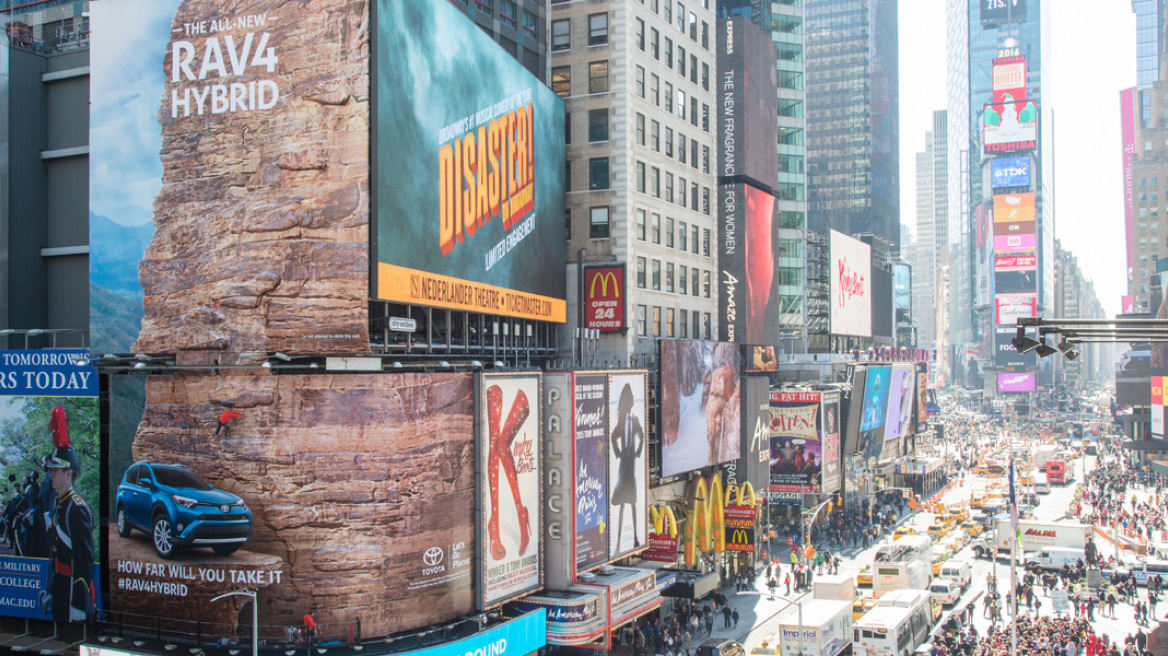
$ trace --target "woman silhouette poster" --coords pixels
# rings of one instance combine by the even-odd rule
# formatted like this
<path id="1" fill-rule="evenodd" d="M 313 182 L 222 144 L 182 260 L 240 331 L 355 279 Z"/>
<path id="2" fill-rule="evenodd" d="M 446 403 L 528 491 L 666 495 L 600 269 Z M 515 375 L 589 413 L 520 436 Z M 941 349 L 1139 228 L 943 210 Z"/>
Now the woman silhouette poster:
<path id="1" fill-rule="evenodd" d="M 646 375 L 642 373 L 609 375 L 608 399 L 609 403 L 609 537 L 609 557 L 613 560 L 647 547 L 647 459 L 648 450 L 646 430 Z"/>

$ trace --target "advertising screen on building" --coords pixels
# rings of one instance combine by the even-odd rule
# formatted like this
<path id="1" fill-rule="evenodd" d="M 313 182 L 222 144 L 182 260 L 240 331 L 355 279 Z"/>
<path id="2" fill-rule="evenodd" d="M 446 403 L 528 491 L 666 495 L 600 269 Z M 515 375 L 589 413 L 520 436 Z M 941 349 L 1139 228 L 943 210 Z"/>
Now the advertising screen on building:
<path id="1" fill-rule="evenodd" d="M 751 372 L 769 372 L 778 370 L 778 358 L 775 346 L 759 346 L 746 346 L 744 352 L 744 356 L 746 360 L 746 371 Z"/>
<path id="2" fill-rule="evenodd" d="M 822 466 L 821 488 L 820 493 L 829 494 L 839 490 L 842 477 L 841 458 L 841 435 L 840 394 L 835 391 L 825 391 L 820 394 L 822 398 L 821 419 Z"/>
<path id="3" fill-rule="evenodd" d="M 731 343 L 682 340 L 660 340 L 661 436 L 661 476 L 670 476 L 738 459 L 740 455 L 739 434 L 741 417 L 739 413 L 740 393 L 739 388 L 740 366 L 737 347 Z"/>
<path id="4" fill-rule="evenodd" d="M 982 115 L 982 127 L 981 132 L 984 154 L 988 156 L 1008 153 L 1034 151 L 1038 137 L 1038 111 L 1036 103 L 1032 101 L 1019 101 L 990 104 L 985 106 Z"/>
<path id="5" fill-rule="evenodd" d="M 537 374 L 524 375 L 482 375 L 479 417 L 484 435 L 479 439 L 480 484 L 478 505 L 481 509 L 479 541 L 480 580 L 479 597 L 481 608 L 488 608 L 541 587 L 543 582 L 541 556 L 541 487 L 542 471 L 540 430 L 541 424 L 540 379 Z"/>
<path id="6" fill-rule="evenodd" d="M 774 41 L 745 17 L 738 16 L 721 20 L 718 31 L 718 74 L 719 176 L 729 182 L 744 182 L 773 194 L 778 182 L 778 166 L 774 146 L 778 138 L 776 121 L 777 73 Z M 769 232 L 770 223 L 768 214 L 765 231 Z M 740 236 L 755 235 L 751 232 L 743 232 Z"/>
<path id="7" fill-rule="evenodd" d="M 1020 373 L 998 373 L 997 376 L 996 388 L 998 393 L 1015 393 L 1032 392 L 1037 389 L 1037 374 L 1033 372 L 1024 372 Z"/>
<path id="8" fill-rule="evenodd" d="M 1014 194 L 1002 194 L 994 196 L 993 218 L 995 223 L 1033 223 L 1035 219 L 1035 192 Z"/>
<path id="9" fill-rule="evenodd" d="M 927 396 L 928 364 L 923 362 L 915 364 L 915 370 L 917 378 L 917 386 L 916 388 L 917 398 L 914 405 L 915 413 L 916 433 L 924 433 L 927 429 L 928 414 L 927 411 Z"/>
<path id="10" fill-rule="evenodd" d="M 894 298 L 895 308 L 899 310 L 907 310 L 911 312 L 912 306 L 911 300 L 912 278 L 912 270 L 910 265 L 899 263 L 895 265 L 894 280 Z"/>
<path id="11" fill-rule="evenodd" d="M 864 390 L 860 429 L 860 439 L 865 458 L 879 457 L 883 448 L 892 370 L 889 366 L 868 367 Z"/>
<path id="12" fill-rule="evenodd" d="M 884 439 L 890 440 L 912 433 L 912 404 L 914 396 L 915 380 L 914 370 L 912 366 L 907 364 L 897 364 L 892 367 L 888 398 L 888 409 L 886 415 Z"/>
<path id="13" fill-rule="evenodd" d="M 608 503 L 609 524 L 607 530 L 610 559 L 622 558 L 646 547 L 647 543 L 648 501 L 648 440 L 646 431 L 647 421 L 647 376 L 643 373 L 608 375 L 608 398 L 609 480 Z"/>
<path id="14" fill-rule="evenodd" d="M 770 492 L 785 492 L 814 493 L 820 491 L 823 453 L 821 434 L 821 392 L 770 392 Z"/>
<path id="15" fill-rule="evenodd" d="M 1033 271 L 1004 271 L 995 273 L 994 278 L 994 284 L 997 292 L 1003 294 L 1028 293 L 1035 293 L 1037 289 L 1037 273 Z"/>
<path id="16" fill-rule="evenodd" d="M 577 571 L 586 571 L 608 561 L 608 542 L 605 530 L 608 524 L 608 468 L 609 464 L 607 375 L 599 374 L 578 374 L 574 376 L 574 415 L 575 561 Z"/>
<path id="17" fill-rule="evenodd" d="M 373 189 L 378 218 L 374 239 L 376 298 L 383 300 L 564 323 L 566 286 L 563 182 L 565 154 L 563 101 L 464 15 L 444 0 L 378 1 L 376 14 L 376 78 L 372 86 L 375 107 L 377 175 Z"/>
<path id="18" fill-rule="evenodd" d="M 596 329 L 602 332 L 618 332 L 625 327 L 625 267 L 622 265 L 605 267 L 586 267 L 584 275 L 584 328 Z"/>
<path id="19" fill-rule="evenodd" d="M 1037 293 L 1020 293 L 1018 294 L 995 294 L 995 323 L 1000 326 L 1016 326 L 1018 318 L 1028 318 L 1037 316 Z"/>
<path id="20" fill-rule="evenodd" d="M 1027 0 L 979 0 L 980 8 L 980 18 L 983 23 L 996 23 L 1017 22 L 1025 20 Z"/>
<path id="21" fill-rule="evenodd" d="M 83 622 L 96 620 L 93 593 L 101 590 L 100 498 L 102 477 L 97 374 L 86 350 L 52 350 L 16 350 L 0 352 L 0 449 L 8 456 L 0 460 L 0 491 L 5 502 L 5 548 L 0 560 L 0 616 L 67 622 Z"/>
<path id="22" fill-rule="evenodd" d="M 835 334 L 862 336 L 872 336 L 871 257 L 870 245 L 833 230 L 830 233 L 830 331 Z"/>
<path id="23" fill-rule="evenodd" d="M 1159 439 L 1163 439 L 1165 435 L 1165 419 L 1166 405 L 1164 389 L 1168 377 L 1153 375 L 1151 378 L 1151 388 L 1150 395 L 1151 403 L 1150 407 L 1151 419 L 1151 432 L 1153 437 Z"/>
<path id="24" fill-rule="evenodd" d="M 369 243 L 369 38 L 367 10 L 347 0 L 259 3 L 229 0 L 213 4 L 167 0 L 93 2 L 89 122 L 91 331 L 93 352 L 181 353 L 186 361 L 229 364 L 254 352 L 351 353 L 368 351 Z"/>
<path id="25" fill-rule="evenodd" d="M 1023 157 L 999 157 L 991 160 L 991 185 L 993 189 L 1024 187 L 1029 187 L 1031 180 L 1030 174 L 1031 162 L 1029 156 Z"/>
<path id="26" fill-rule="evenodd" d="M 894 272 L 888 269 L 874 267 L 871 271 L 870 283 L 871 299 L 871 323 L 873 336 L 890 338 L 894 338 L 895 312 L 893 305 Z"/>
<path id="27" fill-rule="evenodd" d="M 779 342 L 777 285 L 774 277 L 776 258 L 772 219 L 775 198 L 770 194 L 745 184 L 725 184 L 721 186 L 719 240 L 719 336 L 722 341 L 752 344 L 774 344 Z"/>
<path id="28" fill-rule="evenodd" d="M 770 469 L 770 444 L 769 379 L 764 376 L 743 376 L 742 383 L 741 432 L 742 436 L 739 459 L 725 464 L 725 468 L 727 484 L 749 482 L 754 490 L 762 492 L 769 483 Z"/>
<path id="29" fill-rule="evenodd" d="M 1012 256 L 995 256 L 994 261 L 994 268 L 995 272 L 1027 271 L 1036 271 L 1037 265 L 1037 255 L 1014 255 Z"/>
<path id="30" fill-rule="evenodd" d="M 1027 74 L 1026 57 L 1019 55 L 993 59 L 992 67 L 992 86 L 994 103 L 1000 103 L 1025 100 L 1027 96 L 1026 90 Z"/>
<path id="31" fill-rule="evenodd" d="M 1126 258 L 1128 268 L 1133 266 L 1133 252 L 1131 239 L 1132 231 L 1132 212 L 1133 208 L 1132 177 L 1132 163 L 1136 153 L 1136 127 L 1137 119 L 1135 105 L 1136 88 L 1129 88 L 1120 91 L 1121 129 L 1121 136 L 1122 148 L 1121 159 L 1123 170 L 1124 202 Z M 1123 308 L 1126 313 L 1128 308 Z"/>
<path id="32" fill-rule="evenodd" d="M 145 621 L 151 631 L 159 618 L 194 634 L 197 621 L 232 636 L 241 632 L 247 598 L 211 602 L 212 598 L 249 584 L 260 593 L 260 633 L 315 608 L 315 620 L 322 625 L 345 626 L 360 617 L 363 637 L 382 636 L 464 616 L 475 610 L 476 532 L 475 384 L 472 374 L 446 373 L 424 374 L 270 375 L 234 371 L 220 376 L 199 372 L 148 377 L 145 409 L 136 433 L 113 433 L 109 452 L 132 452 L 135 463 L 109 472 L 117 488 L 110 496 L 121 523 L 108 527 L 110 608 L 127 622 Z M 509 558 L 515 556 L 520 539 L 511 481 L 531 489 L 525 447 L 538 448 L 538 429 L 524 422 L 526 432 L 511 443 L 515 468 L 498 476 L 504 508 L 498 534 Z M 533 529 L 525 558 L 539 553 L 539 485 L 534 480 L 534 498 L 526 497 Z M 172 528 L 170 541 L 152 539 L 159 526 Z M 228 408 L 239 414 L 219 426 Z M 176 495 L 191 504 L 168 503 Z M 485 542 L 488 517 L 482 518 Z"/>
<path id="33" fill-rule="evenodd" d="M 851 384 L 850 393 L 846 393 L 841 400 L 841 408 L 844 413 L 843 433 L 842 440 L 844 457 L 850 457 L 854 455 L 864 446 L 860 441 L 860 428 L 862 422 L 864 391 L 866 387 L 867 367 L 851 365 L 848 369 L 847 379 Z"/>
<path id="34" fill-rule="evenodd" d="M 1019 253 L 1034 253 L 1036 245 L 1036 235 L 1032 233 L 1026 234 L 1003 235 L 1001 236 L 995 235 L 994 240 L 994 248 L 995 254 L 1000 254 L 1005 255 Z"/>
<path id="35" fill-rule="evenodd" d="M 1013 338 L 1017 335 L 1015 326 L 997 328 L 995 332 L 995 351 L 994 362 L 995 366 L 1014 369 L 1032 367 L 1037 364 L 1037 354 L 1033 351 L 1024 354 L 1018 352 L 1012 343 Z"/>
<path id="36" fill-rule="evenodd" d="M 1027 222 L 995 222 L 993 225 L 994 237 L 1004 237 L 1022 235 L 1035 235 L 1036 223 L 1032 221 Z"/>

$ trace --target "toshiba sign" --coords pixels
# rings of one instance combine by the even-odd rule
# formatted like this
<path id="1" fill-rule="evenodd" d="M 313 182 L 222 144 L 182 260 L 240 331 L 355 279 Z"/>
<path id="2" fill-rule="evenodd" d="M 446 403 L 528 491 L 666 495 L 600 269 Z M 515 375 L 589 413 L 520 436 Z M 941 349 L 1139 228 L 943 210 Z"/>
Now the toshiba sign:
<path id="1" fill-rule="evenodd" d="M 591 267 L 585 269 L 584 280 L 585 306 L 585 315 L 584 328 L 597 329 L 603 332 L 616 332 L 624 328 L 624 307 L 625 267 L 621 266 Z"/>

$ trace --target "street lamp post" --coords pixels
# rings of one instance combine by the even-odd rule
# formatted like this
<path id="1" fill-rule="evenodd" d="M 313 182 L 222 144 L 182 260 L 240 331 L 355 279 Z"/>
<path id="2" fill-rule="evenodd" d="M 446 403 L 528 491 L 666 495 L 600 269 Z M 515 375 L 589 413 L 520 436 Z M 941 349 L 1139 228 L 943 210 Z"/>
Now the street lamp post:
<path id="1" fill-rule="evenodd" d="M 258 606 L 257 591 L 249 589 L 242 589 L 222 594 L 213 598 L 210 602 L 214 602 L 230 596 L 245 596 L 250 598 L 253 606 L 252 647 L 252 656 L 258 656 Z"/>

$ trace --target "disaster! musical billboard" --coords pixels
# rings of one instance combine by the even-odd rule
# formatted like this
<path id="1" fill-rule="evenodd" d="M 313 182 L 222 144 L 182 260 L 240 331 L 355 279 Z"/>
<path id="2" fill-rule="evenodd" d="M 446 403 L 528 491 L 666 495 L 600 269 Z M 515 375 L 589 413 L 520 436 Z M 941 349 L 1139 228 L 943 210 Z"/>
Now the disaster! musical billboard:
<path id="1" fill-rule="evenodd" d="M 370 110 L 368 13 L 348 0 L 247 2 L 231 0 L 209 3 L 173 0 L 119 0 L 93 3 L 89 127 L 90 318 L 94 353 L 177 353 L 186 364 L 230 364 L 269 352 L 351 353 L 368 351 Z"/>
<path id="2" fill-rule="evenodd" d="M 127 626 L 153 631 L 160 620 L 177 632 L 195 633 L 200 622 L 236 639 L 247 639 L 249 615 L 246 597 L 213 598 L 245 586 L 258 591 L 261 639 L 276 640 L 268 631 L 312 610 L 320 626 L 345 627 L 360 620 L 364 637 L 386 635 L 460 617 L 475 611 L 476 534 L 475 385 L 472 373 L 448 373 L 276 375 L 238 370 L 219 375 L 191 371 L 148 377 L 144 413 L 137 433 L 112 433 L 110 450 L 132 450 L 133 464 L 109 471 L 117 487 L 111 497 L 116 521 L 108 529 L 110 607 Z M 539 485 L 528 453 L 537 453 L 538 431 L 525 421 L 509 446 L 515 467 L 501 474 L 499 535 L 508 557 L 524 558 L 538 552 Z M 533 528 L 525 555 L 519 555 L 521 539 L 509 473 L 513 471 Z M 516 382 L 506 381 L 505 419 L 512 419 Z M 481 557 L 496 566 L 502 560 L 489 551 Z"/>
<path id="3" fill-rule="evenodd" d="M 541 587 L 543 582 L 541 555 L 542 497 L 541 427 L 540 378 L 538 374 L 496 375 L 485 373 L 482 377 L 479 407 L 481 430 L 478 459 L 480 474 L 479 497 L 479 600 L 481 608 L 489 608 Z"/>
<path id="4" fill-rule="evenodd" d="M 377 215 L 372 252 L 376 258 L 374 294 L 380 300 L 563 323 L 566 316 L 564 192 L 564 102 L 446 0 L 378 1 L 376 5 L 374 104 L 376 175 L 372 192 Z"/>
<path id="5" fill-rule="evenodd" d="M 688 340 L 660 340 L 661 432 L 661 476 L 670 476 L 738 459 L 740 455 L 740 362 L 737 347 L 732 343 Z"/>
<path id="6" fill-rule="evenodd" d="M 99 607 L 101 547 L 100 541 L 101 447 L 99 436 L 98 379 L 87 350 L 17 350 L 0 352 L 0 449 L 7 455 L 0 460 L 0 497 L 4 500 L 5 544 L 0 550 L 0 616 L 64 622 L 94 621 Z"/>

